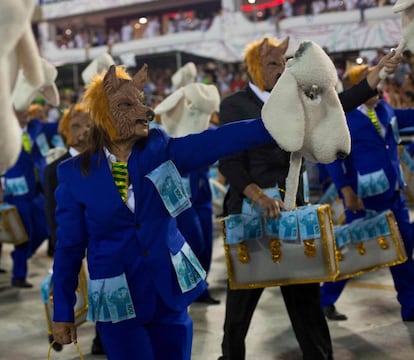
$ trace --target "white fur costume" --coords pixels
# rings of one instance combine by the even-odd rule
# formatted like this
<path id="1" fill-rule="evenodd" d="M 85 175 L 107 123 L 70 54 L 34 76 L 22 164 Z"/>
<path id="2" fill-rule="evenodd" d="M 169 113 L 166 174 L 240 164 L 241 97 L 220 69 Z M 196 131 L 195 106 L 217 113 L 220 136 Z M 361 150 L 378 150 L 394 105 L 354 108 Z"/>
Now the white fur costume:
<path id="1" fill-rule="evenodd" d="M 286 210 L 294 210 L 302 158 L 303 157 L 313 162 L 329 163 L 337 159 L 338 155 L 344 156 L 350 154 L 350 136 L 344 113 L 335 88 L 337 81 L 337 75 L 335 67 L 329 57 L 321 47 L 312 41 L 306 41 L 301 43 L 293 58 L 288 61 L 285 69 L 272 91 L 262 110 L 262 116 L 265 126 L 281 148 L 291 153 L 290 169 L 286 181 L 286 191 L 284 201 Z"/>
<path id="2" fill-rule="evenodd" d="M 401 22 L 402 20 L 402 34 L 403 38 L 398 48 L 402 47 L 401 52 L 406 46 L 410 51 L 414 52 L 414 21 L 413 23 L 414 15 L 414 0 L 398 0 L 393 7 L 393 12 L 397 13 L 401 12 L 402 17 Z"/>
<path id="3" fill-rule="evenodd" d="M 176 137 L 183 136 L 194 133 L 198 133 L 208 128 L 211 116 L 214 112 L 219 110 L 220 97 L 216 86 L 212 85 L 208 85 L 201 83 L 192 83 L 180 88 L 163 100 L 154 110 L 155 114 L 160 115 L 163 127 L 170 136 Z"/>
<path id="4" fill-rule="evenodd" d="M 95 75 L 104 71 L 108 70 L 110 66 L 115 64 L 114 60 L 113 59 L 110 54 L 106 53 L 103 53 L 93 60 L 83 71 L 81 75 L 83 81 L 85 85 L 88 85 L 92 80 Z"/>
<path id="5" fill-rule="evenodd" d="M 197 74 L 197 70 L 196 66 L 193 62 L 189 62 L 175 72 L 173 75 L 171 79 L 172 84 L 176 90 L 181 87 L 182 87 L 195 82 Z"/>
<path id="6" fill-rule="evenodd" d="M 42 71 L 45 79 L 39 84 L 35 85 L 29 82 L 23 70 L 20 69 L 12 96 L 13 104 L 15 110 L 20 111 L 27 110 L 30 105 L 39 93 L 45 98 L 45 102 L 55 107 L 60 105 L 60 99 L 57 87 L 55 83 L 58 74 L 56 67 L 44 59 L 42 57 L 41 61 Z"/>
<path id="7" fill-rule="evenodd" d="M 414 0 L 398 0 L 393 7 L 393 12 L 397 13 L 401 12 L 402 17 L 401 21 L 402 25 L 402 38 L 396 49 L 396 55 L 400 55 L 407 47 L 411 52 L 414 52 Z M 385 70 L 385 68 L 382 68 L 379 75 L 381 79 L 385 79 L 388 75 Z"/>
<path id="8" fill-rule="evenodd" d="M 14 113 L 12 102 L 12 93 L 15 86 L 19 68 L 23 69 L 27 81 L 34 86 L 40 86 L 44 81 L 44 76 L 36 42 L 33 35 L 30 23 L 35 4 L 35 0 L 0 1 L 0 42 L 1 46 L 0 57 L 0 107 L 1 111 L 0 120 L 0 173 L 2 173 L 14 164 L 21 150 L 21 142 L 20 127 Z"/>

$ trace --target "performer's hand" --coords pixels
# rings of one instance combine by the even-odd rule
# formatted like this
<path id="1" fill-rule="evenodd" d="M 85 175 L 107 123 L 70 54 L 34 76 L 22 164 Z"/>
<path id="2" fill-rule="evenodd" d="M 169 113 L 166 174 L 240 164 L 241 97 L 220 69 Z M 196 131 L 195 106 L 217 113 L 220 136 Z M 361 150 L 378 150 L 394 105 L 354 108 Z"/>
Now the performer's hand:
<path id="1" fill-rule="evenodd" d="M 393 48 L 389 53 L 382 57 L 378 64 L 371 69 L 367 76 L 367 81 L 369 85 L 372 89 L 376 89 L 377 86 L 381 80 L 380 73 L 383 68 L 386 74 L 389 75 L 395 72 L 402 60 L 402 54 L 397 54 Z"/>
<path id="2" fill-rule="evenodd" d="M 283 200 L 275 199 L 266 195 L 260 187 L 253 182 L 245 187 L 243 194 L 250 199 L 254 203 L 256 203 L 263 209 L 265 217 L 270 218 L 280 218 L 280 212 L 284 207 Z"/>
<path id="3" fill-rule="evenodd" d="M 54 341 L 55 339 L 57 343 L 64 344 L 77 343 L 77 332 L 74 323 L 66 322 L 54 322 L 53 325 L 53 335 Z"/>
<path id="4" fill-rule="evenodd" d="M 345 209 L 348 210 L 353 211 L 354 213 L 361 210 L 364 210 L 364 205 L 362 199 L 356 195 L 352 188 L 348 186 L 341 189 L 341 191 L 344 197 Z"/>
<path id="5" fill-rule="evenodd" d="M 280 218 L 281 214 L 281 209 L 285 208 L 284 207 L 283 201 L 279 199 L 275 199 L 271 197 L 270 197 L 263 193 L 256 201 L 257 204 L 263 209 L 265 217 L 274 219 L 275 218 Z"/>

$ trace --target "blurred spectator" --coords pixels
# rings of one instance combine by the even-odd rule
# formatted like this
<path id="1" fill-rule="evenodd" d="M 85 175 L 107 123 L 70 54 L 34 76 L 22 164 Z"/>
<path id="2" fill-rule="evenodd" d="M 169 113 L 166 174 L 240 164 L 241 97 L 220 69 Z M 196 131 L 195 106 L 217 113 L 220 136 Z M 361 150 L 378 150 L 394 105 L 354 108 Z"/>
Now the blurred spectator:
<path id="1" fill-rule="evenodd" d="M 36 103 L 34 103 L 30 105 L 28 109 L 28 114 L 29 118 L 34 118 L 38 119 L 43 122 L 47 121 L 47 117 L 45 111 L 44 106 Z"/>
<path id="2" fill-rule="evenodd" d="M 188 30 L 187 18 L 186 17 L 185 13 L 182 11 L 181 10 L 178 14 L 177 19 L 177 32 L 180 32 Z"/>
<path id="3" fill-rule="evenodd" d="M 168 34 L 177 32 L 178 31 L 177 26 L 177 20 L 175 18 L 171 17 L 168 18 L 167 28 L 167 32 Z"/>
<path id="4" fill-rule="evenodd" d="M 112 45 L 120 41 L 120 38 L 119 33 L 112 28 L 109 29 L 107 44 L 108 42 L 108 45 Z"/>
<path id="5" fill-rule="evenodd" d="M 326 11 L 329 12 L 338 11 L 343 10 L 343 1 L 339 0 L 327 0 L 326 5 Z"/>
<path id="6" fill-rule="evenodd" d="M 402 86 L 406 74 L 410 74 L 412 72 L 410 64 L 412 54 L 410 50 L 404 50 L 402 56 L 403 54 L 403 56 L 402 60 L 395 73 L 394 72 L 394 77 L 396 80 L 399 86 Z"/>
<path id="7" fill-rule="evenodd" d="M 54 123 L 52 122 L 57 122 L 60 120 L 61 114 L 58 108 L 52 106 L 48 104 L 46 104 L 45 107 L 45 111 L 47 115 L 47 122 Z"/>
<path id="8" fill-rule="evenodd" d="M 394 108 L 402 108 L 402 103 L 403 103 L 400 92 L 400 87 L 398 83 L 395 79 L 396 78 L 387 77 L 382 83 L 382 88 L 381 90 L 383 99 Z"/>
<path id="9" fill-rule="evenodd" d="M 313 1 L 312 2 L 312 12 L 315 16 L 316 15 L 325 11 L 326 9 L 326 4 L 324 0 L 315 0 Z"/>
<path id="10" fill-rule="evenodd" d="M 286 2 L 285 0 L 282 6 L 283 10 L 283 16 L 285 17 L 289 17 L 293 16 L 293 7 L 291 1 L 292 0 L 287 0 Z"/>
<path id="11" fill-rule="evenodd" d="M 160 35 L 160 31 L 161 25 L 158 17 L 153 16 L 155 17 L 150 17 L 145 29 L 143 36 L 144 37 L 149 38 L 153 37 L 158 36 Z"/>
<path id="12" fill-rule="evenodd" d="M 121 41 L 125 42 L 126 41 L 130 41 L 132 38 L 133 31 L 133 27 L 129 21 L 123 21 L 121 29 Z"/>
<path id="13" fill-rule="evenodd" d="M 363 23 L 365 22 L 365 9 L 376 6 L 377 5 L 376 0 L 357 0 L 357 8 L 360 9 L 360 22 Z"/>
<path id="14" fill-rule="evenodd" d="M 376 51 L 376 56 L 371 60 L 370 64 L 373 66 L 377 65 L 380 59 L 385 55 L 385 51 L 384 48 L 377 48 Z"/>
<path id="15" fill-rule="evenodd" d="M 232 93 L 236 92 L 240 90 L 246 86 L 248 82 L 244 75 L 239 72 L 235 73 L 230 85 L 230 89 Z"/>
<path id="16" fill-rule="evenodd" d="M 207 31 L 211 23 L 212 19 L 207 16 L 208 15 L 202 14 L 201 18 L 200 16 L 199 29 L 202 31 Z"/>
<path id="17" fill-rule="evenodd" d="M 356 9 L 357 0 L 343 0 L 343 10 L 347 10 L 347 11 Z"/>
<path id="18" fill-rule="evenodd" d="M 187 30 L 199 30 L 200 28 L 200 20 L 199 18 L 195 16 L 190 16 L 192 17 L 187 17 Z"/>
<path id="19" fill-rule="evenodd" d="M 75 46 L 77 48 L 84 48 L 85 44 L 84 33 L 80 31 L 77 31 L 74 38 Z"/>

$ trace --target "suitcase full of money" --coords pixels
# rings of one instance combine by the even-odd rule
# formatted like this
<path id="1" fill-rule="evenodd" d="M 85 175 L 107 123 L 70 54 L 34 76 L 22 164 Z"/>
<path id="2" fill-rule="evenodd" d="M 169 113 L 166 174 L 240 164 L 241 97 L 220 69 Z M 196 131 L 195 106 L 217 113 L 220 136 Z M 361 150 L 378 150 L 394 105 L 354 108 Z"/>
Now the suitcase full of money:
<path id="1" fill-rule="evenodd" d="M 0 242 L 13 244 L 18 245 L 24 243 L 28 241 L 28 236 L 26 231 L 24 227 L 19 214 L 15 206 L 7 203 L 0 203 Z"/>
<path id="2" fill-rule="evenodd" d="M 345 222 L 346 218 L 345 214 L 345 210 L 342 199 L 339 196 L 335 186 L 332 182 L 325 191 L 318 202 L 320 204 L 329 204 L 331 208 L 332 220 L 334 225 L 341 225 Z"/>
<path id="3" fill-rule="evenodd" d="M 74 307 L 75 323 L 76 326 L 79 326 L 85 322 L 86 320 L 88 309 L 88 301 L 87 278 L 86 271 L 84 265 L 82 265 L 79 275 L 79 281 L 78 286 L 76 290 L 76 302 Z M 48 332 L 48 336 L 52 334 L 53 308 L 53 280 L 51 272 L 41 283 L 41 295 L 43 303 L 44 303 L 46 320 Z"/>
<path id="4" fill-rule="evenodd" d="M 338 279 L 345 279 L 357 276 L 368 272 L 395 265 L 405 262 L 407 258 L 403 242 L 393 213 L 390 209 L 386 211 L 378 214 L 367 216 L 366 218 L 354 220 L 352 223 L 335 227 L 334 231 L 336 242 L 336 254 L 339 271 Z"/>
<path id="5" fill-rule="evenodd" d="M 293 211 L 283 211 L 280 219 L 268 220 L 259 216 L 242 214 L 229 216 L 222 220 L 225 254 L 230 289 L 245 289 L 303 283 L 330 281 L 334 280 L 338 274 L 335 252 L 335 244 L 331 214 L 329 205 L 313 205 L 300 207 Z"/>

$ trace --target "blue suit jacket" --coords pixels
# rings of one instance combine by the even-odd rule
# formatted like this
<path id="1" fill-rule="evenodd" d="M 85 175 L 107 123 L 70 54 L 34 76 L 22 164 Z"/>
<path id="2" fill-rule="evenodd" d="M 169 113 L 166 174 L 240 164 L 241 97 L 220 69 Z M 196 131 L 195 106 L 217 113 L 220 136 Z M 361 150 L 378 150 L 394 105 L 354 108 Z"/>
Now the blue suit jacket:
<path id="1" fill-rule="evenodd" d="M 170 309 L 181 310 L 187 306 L 204 291 L 206 285 L 203 281 L 194 289 L 185 293 L 180 290 L 175 272 L 170 259 L 170 252 L 176 254 L 184 245 L 184 238 L 178 230 L 175 219 L 170 216 L 152 182 L 144 176 L 168 160 L 172 160 L 181 174 L 187 173 L 215 162 L 219 157 L 267 142 L 273 141 L 260 120 L 250 120 L 227 125 L 214 130 L 179 138 L 170 138 L 162 130 L 152 129 L 147 139 L 135 145 L 128 160 L 128 169 L 135 196 L 135 213 L 131 212 L 120 197 L 104 154 L 95 154 L 92 158 L 90 175 L 82 175 L 80 168 L 81 156 L 67 160 L 58 167 L 59 184 L 56 192 L 57 208 L 56 216 L 58 225 L 56 251 L 54 259 L 54 320 L 70 322 L 74 320 L 73 307 L 77 278 L 81 262 L 86 250 L 90 279 L 100 279 L 114 277 L 125 272 L 138 320 L 143 323 L 150 320 L 158 295 Z"/>
<path id="2" fill-rule="evenodd" d="M 197 256 L 206 271 L 209 269 L 209 261 L 205 261 L 201 256 L 208 245 L 212 243 L 212 217 L 213 213 L 212 206 L 212 195 L 209 180 L 209 167 L 191 172 L 188 176 L 191 194 L 191 201 L 192 207 L 177 215 L 177 223 L 179 230 Z"/>
<path id="3" fill-rule="evenodd" d="M 6 190 L 7 188 L 7 180 L 10 179 L 24 177 L 28 187 L 28 193 L 23 195 L 11 195 L 5 192 L 4 197 L 4 201 L 11 202 L 13 198 L 17 197 L 29 200 L 33 199 L 39 193 L 39 189 L 34 169 L 34 164 L 32 159 L 31 154 L 29 154 L 22 148 L 18 158 L 16 162 L 12 167 L 8 169 L 4 175 L 4 177 L 6 184 Z"/>
<path id="4" fill-rule="evenodd" d="M 53 147 L 53 137 L 58 134 L 58 123 L 46 123 L 40 120 L 36 119 L 32 119 L 28 124 L 27 131 L 33 143 L 31 154 L 34 164 L 38 172 L 40 182 L 43 186 L 43 173 L 46 166 L 46 157 L 42 155 L 39 148 L 36 143 L 36 139 L 43 133 L 47 141 L 49 147 Z"/>
<path id="5" fill-rule="evenodd" d="M 345 160 L 337 160 L 326 167 L 338 190 L 345 186 L 351 186 L 355 193 L 357 193 L 358 179 L 358 174 L 363 175 L 371 173 L 383 169 L 390 185 L 389 189 L 383 193 L 363 199 L 366 208 L 380 211 L 389 207 L 389 201 L 391 201 L 395 192 L 397 182 L 400 189 L 404 189 L 404 184 L 400 168 L 400 162 L 398 154 L 398 145 L 393 131 L 392 122 L 400 129 L 414 125 L 414 109 L 394 109 L 388 105 L 385 101 L 380 100 L 375 109 L 379 120 L 385 129 L 385 136 L 383 137 L 379 134 L 369 118 L 358 109 L 346 114 L 347 121 L 351 137 L 351 153 Z"/>

